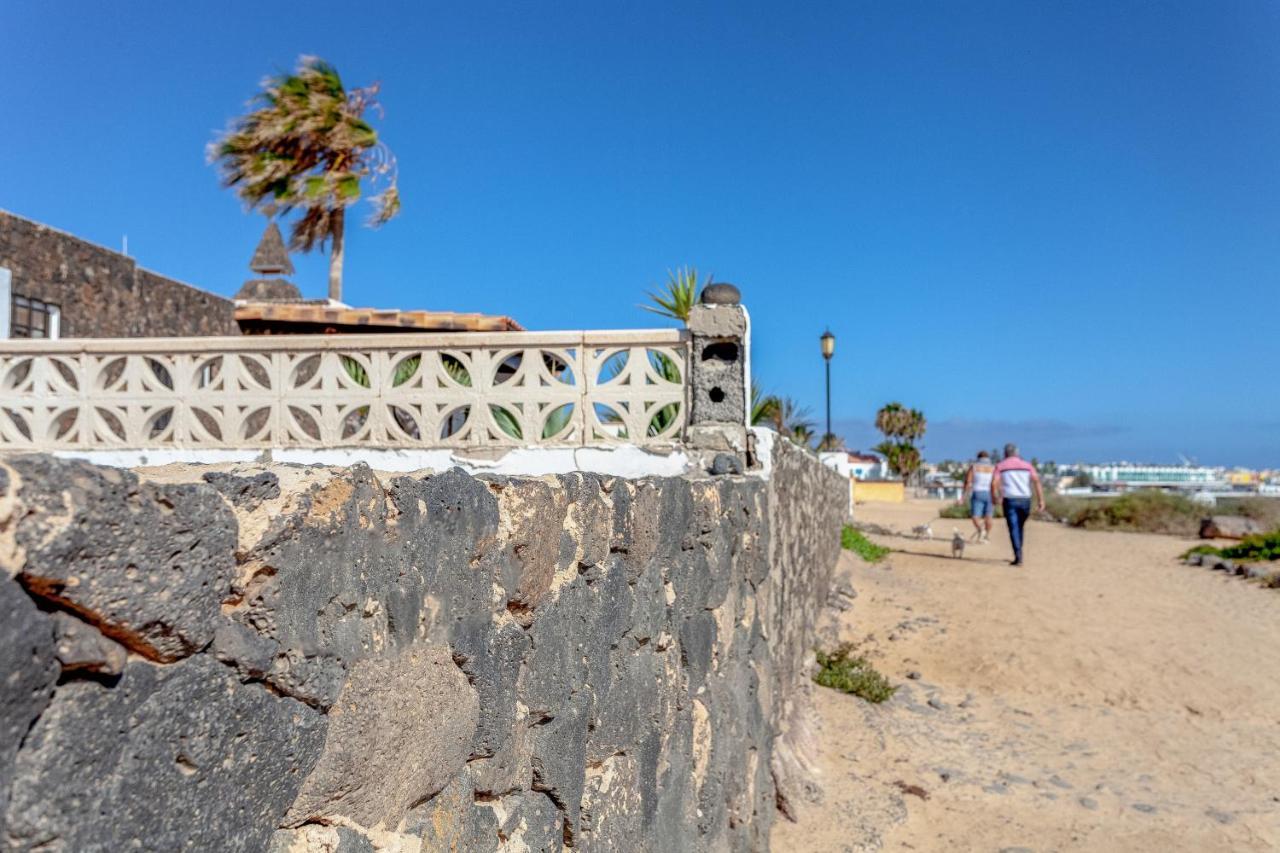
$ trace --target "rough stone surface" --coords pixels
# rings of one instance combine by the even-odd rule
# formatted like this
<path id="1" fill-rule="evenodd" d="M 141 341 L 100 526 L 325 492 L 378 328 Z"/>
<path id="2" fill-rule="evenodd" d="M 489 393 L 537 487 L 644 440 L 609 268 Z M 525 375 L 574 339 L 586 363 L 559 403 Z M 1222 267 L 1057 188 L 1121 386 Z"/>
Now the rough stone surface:
<path id="1" fill-rule="evenodd" d="M 395 825 L 410 807 L 429 798 L 445 787 L 463 766 L 470 750 L 478 713 L 477 695 L 454 663 L 448 648 L 431 644 L 412 647 L 393 658 L 364 660 L 355 665 L 329 716 L 328 737 L 324 751 L 289 812 L 290 823 L 329 822 L 344 817 L 365 826 Z"/>
<path id="2" fill-rule="evenodd" d="M 746 311 L 737 305 L 698 305 L 691 310 L 688 325 L 692 338 L 690 357 L 690 403 L 689 422 L 691 426 L 721 425 L 736 432 L 742 432 L 747 419 L 746 376 L 746 354 L 744 344 L 747 334 Z"/>
<path id="3" fill-rule="evenodd" d="M 23 587 L 5 576 L 16 635 L 34 643 L 12 663 L 3 730 L 14 792 L 4 817 L 8 845 L 56 850 L 201 849 L 336 853 L 376 850 L 765 850 L 778 803 L 810 789 L 808 665 L 830 591 L 848 487 L 809 455 L 782 442 L 769 451 L 771 475 L 625 479 L 578 474 L 538 478 L 470 476 L 460 471 L 377 477 L 370 469 L 246 465 L 135 474 L 34 457 L 9 461 L 0 552 Z M 110 636 L 138 652 L 113 676 Z M 67 646 L 59 684 L 54 624 Z"/>
<path id="4" fill-rule="evenodd" d="M 75 617 L 63 612 L 57 612 L 50 615 L 55 635 L 55 655 L 64 673 L 83 673 L 107 676 L 116 676 L 122 674 L 127 658 L 127 652 L 123 647 L 102 635 L 97 629 Z"/>
<path id="5" fill-rule="evenodd" d="M 129 649 L 156 661 L 173 662 L 204 647 L 212 639 L 221 601 L 228 590 L 234 572 L 235 518 L 217 494 L 200 486 L 146 483 L 130 472 L 44 456 L 19 456 L 8 460 L 26 515 L 13 536 L 25 559 L 18 578 L 28 591 L 74 613 Z"/>
<path id="6" fill-rule="evenodd" d="M 705 287 L 702 293 L 701 302 L 706 305 L 736 305 L 741 303 L 741 292 L 735 285 L 728 283 L 715 283 Z"/>
<path id="7" fill-rule="evenodd" d="M 233 475 L 226 472 L 215 471 L 204 474 L 202 479 L 218 491 L 237 508 L 251 512 L 261 506 L 264 501 L 274 500 L 280 497 L 279 479 L 274 473 L 265 472 L 252 476 L 242 477 Z"/>
<path id="8" fill-rule="evenodd" d="M 714 456 L 710 469 L 710 473 L 717 476 L 733 474 L 736 475 L 743 473 L 743 467 L 741 459 L 736 455 L 728 453 L 718 453 Z"/>
<path id="9" fill-rule="evenodd" d="M 107 686 L 91 680 L 62 684 L 19 751 L 16 769 L 20 784 L 14 785 L 8 807 L 7 843 L 13 848 L 76 851 L 111 851 L 131 849 L 261 851 L 320 753 L 324 738 L 325 718 L 296 701 L 275 697 L 260 686 L 239 683 L 231 670 L 202 654 L 175 665 L 161 666 L 133 659 L 116 686 Z"/>
<path id="10" fill-rule="evenodd" d="M 768 697 L 762 704 L 769 709 L 777 735 L 770 760 L 780 803 L 785 810 L 790 799 L 812 799 L 815 785 L 817 740 L 816 735 L 817 717 L 812 706 L 812 646 L 824 620 L 824 597 L 831 588 L 840 547 L 839 535 L 847 513 L 847 482 L 833 470 L 813 463 L 811 457 L 788 441 L 773 441 L 772 474 L 769 484 L 769 532 L 768 575 L 760 581 L 764 623 L 769 627 L 769 655 L 773 662 Z"/>
<path id="11" fill-rule="evenodd" d="M 0 804 L 7 802 L 14 775 L 14 761 L 31 725 L 48 705 L 58 674 L 58 667 L 54 657 L 53 634 L 50 626 L 31 600 L 12 579 L 0 575 L 0 675 L 2 686 L 0 693 Z M 4 813 L 0 810 L 0 835 L 4 832 L 6 822 Z"/>
<path id="12" fill-rule="evenodd" d="M 702 305 L 692 306 L 687 326 L 693 334 L 714 338 L 741 338 L 746 334 L 747 328 L 746 313 L 739 305 L 720 304 Z"/>

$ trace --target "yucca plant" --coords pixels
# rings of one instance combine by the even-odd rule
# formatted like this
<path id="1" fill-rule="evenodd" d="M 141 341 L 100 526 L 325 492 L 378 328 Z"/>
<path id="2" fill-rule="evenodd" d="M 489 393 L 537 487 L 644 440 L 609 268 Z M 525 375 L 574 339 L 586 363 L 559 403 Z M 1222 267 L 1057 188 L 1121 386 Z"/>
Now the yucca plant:
<path id="1" fill-rule="evenodd" d="M 700 286 L 696 267 L 681 267 L 674 271 L 668 271 L 668 279 L 665 285 L 647 294 L 653 305 L 641 305 L 644 310 L 687 323 L 692 309 L 698 303 L 703 289 L 713 283 L 712 276 L 708 275 L 705 281 Z"/>
<path id="2" fill-rule="evenodd" d="M 401 211 L 394 158 L 363 115 L 376 107 L 377 86 L 346 90 L 336 68 L 318 57 L 302 56 L 294 72 L 264 79 L 261 92 L 249 103 L 250 111 L 234 120 L 227 132 L 208 147 L 209 159 L 218 166 L 224 186 L 234 189 L 251 210 L 261 208 L 270 216 L 300 210 L 301 216 L 293 222 L 290 241 L 292 248 L 303 251 L 330 245 L 329 298 L 341 301 L 345 211 L 362 197 L 362 182 L 382 187 L 370 198 L 375 208 L 369 225 L 382 225 Z"/>

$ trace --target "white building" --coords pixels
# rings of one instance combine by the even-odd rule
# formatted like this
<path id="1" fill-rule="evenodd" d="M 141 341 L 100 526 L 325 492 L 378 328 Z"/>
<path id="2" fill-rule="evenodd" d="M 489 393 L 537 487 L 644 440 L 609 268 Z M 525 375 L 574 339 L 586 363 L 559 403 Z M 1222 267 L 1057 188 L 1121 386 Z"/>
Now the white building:
<path id="1" fill-rule="evenodd" d="M 857 480 L 878 480 L 887 478 L 887 468 L 879 457 L 858 452 L 833 451 L 819 453 L 821 461 L 825 464 L 839 471 L 843 476 Z"/>
<path id="2" fill-rule="evenodd" d="M 1121 462 L 1098 465 L 1085 465 L 1080 468 L 1089 475 L 1095 486 L 1106 488 L 1179 488 L 1187 489 L 1223 487 L 1226 479 L 1222 469 L 1203 466 L 1181 465 L 1141 465 Z"/>

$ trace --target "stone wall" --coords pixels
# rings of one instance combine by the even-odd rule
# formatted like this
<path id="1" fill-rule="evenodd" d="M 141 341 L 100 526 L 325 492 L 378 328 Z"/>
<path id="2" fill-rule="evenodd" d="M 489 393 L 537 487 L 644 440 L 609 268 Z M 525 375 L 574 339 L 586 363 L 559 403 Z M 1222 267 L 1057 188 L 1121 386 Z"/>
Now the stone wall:
<path id="1" fill-rule="evenodd" d="M 0 267 L 11 270 L 11 291 L 58 305 L 61 313 L 60 332 L 62 337 L 129 337 L 239 335 L 231 301 L 138 267 L 132 258 L 21 217 L 0 210 Z M 3 329 L 0 337 L 8 336 L 8 329 Z"/>
<path id="2" fill-rule="evenodd" d="M 775 758 L 774 740 L 788 745 L 807 682 L 802 669 L 837 554 L 845 486 L 810 457 L 786 445 L 772 450 L 772 476 L 618 479 L 580 473 L 542 478 L 473 477 L 460 471 L 379 477 L 362 465 L 344 469 L 291 466 L 159 469 L 137 473 L 35 455 L 0 461 L 0 657 L 7 678 L 0 696 L 0 846 L 48 851 L 182 850 L 307 851 L 764 850 L 776 809 L 775 774 L 804 764 Z"/>

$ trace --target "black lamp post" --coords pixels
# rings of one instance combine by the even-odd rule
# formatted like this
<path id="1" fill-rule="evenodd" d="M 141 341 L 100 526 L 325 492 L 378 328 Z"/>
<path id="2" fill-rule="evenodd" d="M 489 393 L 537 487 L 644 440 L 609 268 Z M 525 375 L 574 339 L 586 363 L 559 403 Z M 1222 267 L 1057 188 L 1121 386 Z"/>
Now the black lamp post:
<path id="1" fill-rule="evenodd" d="M 834 353 L 835 343 L 835 337 L 828 328 L 820 338 L 821 350 L 825 362 L 826 374 L 826 432 L 822 444 L 829 446 L 832 439 L 831 416 L 831 399 L 830 366 L 831 359 Z"/>

